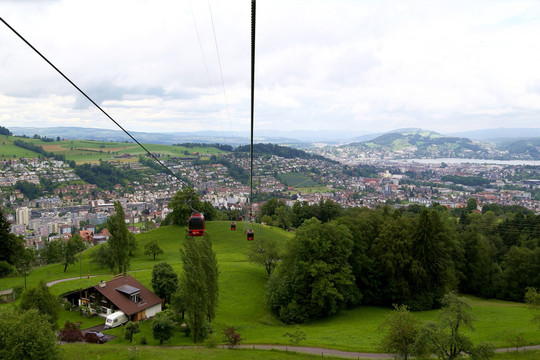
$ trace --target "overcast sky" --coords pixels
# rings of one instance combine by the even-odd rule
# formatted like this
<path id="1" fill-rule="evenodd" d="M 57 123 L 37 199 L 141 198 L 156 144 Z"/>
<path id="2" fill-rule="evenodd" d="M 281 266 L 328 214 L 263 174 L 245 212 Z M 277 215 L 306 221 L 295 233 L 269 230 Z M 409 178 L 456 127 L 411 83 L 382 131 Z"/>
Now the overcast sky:
<path id="1" fill-rule="evenodd" d="M 257 0 L 255 115 L 255 132 L 261 135 L 272 135 L 272 130 L 333 132 L 342 130 L 346 137 L 401 128 L 418 127 L 445 133 L 477 129 L 505 127 L 540 127 L 540 1 L 500 0 L 396 1 L 328 0 Z M 0 16 L 21 34 L 123 126 L 127 130 L 153 132 L 214 130 L 233 135 L 249 132 L 250 116 L 250 30 L 251 2 L 247 0 L 124 0 L 58 1 L 0 0 Z M 5 25 L 0 22 L 0 125 L 41 127 L 72 126 L 117 129 L 114 125 L 36 54 Z"/>

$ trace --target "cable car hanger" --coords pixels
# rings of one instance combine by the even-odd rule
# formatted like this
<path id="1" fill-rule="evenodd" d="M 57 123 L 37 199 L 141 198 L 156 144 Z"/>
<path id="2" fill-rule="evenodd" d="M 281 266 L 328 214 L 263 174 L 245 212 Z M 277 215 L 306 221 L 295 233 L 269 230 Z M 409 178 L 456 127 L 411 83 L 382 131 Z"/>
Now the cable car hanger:
<path id="1" fill-rule="evenodd" d="M 193 196 L 193 192 L 191 192 L 190 199 L 188 200 L 188 204 L 192 211 L 192 213 L 188 220 L 188 232 L 189 236 L 203 236 L 205 232 L 205 223 L 204 214 L 193 208 L 192 203 Z"/>

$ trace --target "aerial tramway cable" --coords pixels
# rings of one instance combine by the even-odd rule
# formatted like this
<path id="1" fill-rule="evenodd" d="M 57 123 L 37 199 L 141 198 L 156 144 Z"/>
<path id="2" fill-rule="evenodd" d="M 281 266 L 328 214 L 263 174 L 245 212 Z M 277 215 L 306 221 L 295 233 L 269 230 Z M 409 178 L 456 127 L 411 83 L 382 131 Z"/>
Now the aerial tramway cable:
<path id="1" fill-rule="evenodd" d="M 255 30 L 256 8 L 256 0 L 251 0 L 251 8 L 252 12 L 251 17 L 251 131 L 250 154 L 250 187 L 249 210 L 249 221 L 253 221 L 252 205 L 253 199 L 253 161 L 254 155 L 253 156 L 254 123 L 254 93 L 255 71 Z M 253 230 L 249 228 L 247 235 L 247 239 L 251 241 L 254 237 Z"/>
<path id="2" fill-rule="evenodd" d="M 188 188 L 189 184 L 178 176 L 169 168 L 163 163 L 133 136 L 116 121 L 89 96 L 40 52 L 2 18 L 0 17 L 1 21 L 32 49 L 55 70 L 76 89 L 95 106 L 108 118 L 115 124 L 134 141 L 149 155 L 169 173 L 181 183 Z M 192 193 L 189 202 L 188 200 L 189 205 L 193 212 L 191 217 L 188 220 L 188 231 L 191 236 L 203 236 L 205 229 L 204 215 L 193 208 L 191 202 L 193 194 Z"/>
<path id="3" fill-rule="evenodd" d="M 86 98 L 104 114 L 108 118 L 115 124 L 136 143 L 149 155 L 158 163 L 169 173 L 183 184 L 186 186 L 190 186 L 186 182 L 179 177 L 144 146 L 133 136 L 126 130 L 116 121 L 103 109 L 71 80 L 60 70 L 40 52 L 12 27 L 0 16 L 0 20 L 33 50 L 54 69 L 66 80 Z"/>

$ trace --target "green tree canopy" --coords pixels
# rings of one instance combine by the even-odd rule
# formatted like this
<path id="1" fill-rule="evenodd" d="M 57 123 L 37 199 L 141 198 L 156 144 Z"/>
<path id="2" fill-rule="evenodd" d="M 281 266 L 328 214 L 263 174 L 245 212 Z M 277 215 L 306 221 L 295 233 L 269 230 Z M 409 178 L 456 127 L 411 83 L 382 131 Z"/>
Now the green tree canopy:
<path id="1" fill-rule="evenodd" d="M 46 316 L 52 328 L 56 328 L 61 307 L 59 299 L 51 293 L 43 278 L 37 285 L 24 291 L 21 296 L 20 308 L 23 310 L 36 309 L 41 314 Z"/>
<path id="2" fill-rule="evenodd" d="M 256 264 L 264 267 L 266 271 L 268 276 L 270 276 L 281 259 L 280 249 L 276 240 L 268 237 L 262 234 L 257 237 L 257 241 L 253 241 L 250 248 L 248 253 L 248 257 L 250 261 Z"/>
<path id="3" fill-rule="evenodd" d="M 110 248 L 114 266 L 118 271 L 120 273 L 125 273 L 129 268 L 130 237 L 125 220 L 125 214 L 120 202 L 114 202 L 114 211 L 116 212 L 107 219 L 107 227 L 111 235 L 108 241 L 109 248 Z"/>
<path id="4" fill-rule="evenodd" d="M 31 309 L 23 312 L 10 311 L 0 312 L 0 359 L 14 359 L 37 360 L 47 359 L 52 360 L 61 359 L 56 337 L 48 321 L 48 317 L 35 309 Z"/>
<path id="5" fill-rule="evenodd" d="M 156 256 L 164 254 L 163 250 L 159 247 L 158 240 L 154 238 L 152 239 L 151 239 L 145 244 L 144 249 L 144 254 L 146 255 L 153 256 L 154 261 L 156 257 Z"/>
<path id="6" fill-rule="evenodd" d="M 0 261 L 5 261 L 13 265 L 17 262 L 17 256 L 23 251 L 24 247 L 24 239 L 15 235 L 10 232 L 10 225 L 5 216 L 3 211 L 0 209 Z"/>
<path id="7" fill-rule="evenodd" d="M 287 323 L 297 323 L 334 314 L 341 308 L 348 304 L 357 304 L 361 296 L 355 285 L 354 277 L 348 259 L 351 254 L 352 243 L 350 231 L 344 226 L 332 222 L 323 224 L 317 219 L 306 220 L 298 230 L 295 239 L 289 243 L 282 262 L 271 276 L 268 285 L 266 298 L 269 308 L 279 316 L 281 320 Z"/>
<path id="8" fill-rule="evenodd" d="M 172 295 L 178 288 L 178 277 L 171 265 L 165 262 L 161 262 L 154 265 L 152 271 L 151 285 L 154 291 L 154 293 L 165 300 L 165 303 L 169 303 Z"/>
<path id="9" fill-rule="evenodd" d="M 62 254 L 63 242 L 59 240 L 51 241 L 46 242 L 44 248 L 40 250 L 40 258 L 48 264 L 58 263 L 62 261 Z"/>
<path id="10" fill-rule="evenodd" d="M 173 224 L 185 226 L 187 224 L 188 220 L 192 213 L 192 208 L 198 211 L 203 212 L 202 205 L 197 194 L 194 189 L 190 187 L 187 187 L 182 190 L 177 192 L 167 206 L 173 211 L 170 214 L 171 220 Z"/>
<path id="11" fill-rule="evenodd" d="M 208 233 L 201 238 L 191 237 L 187 235 L 184 244 L 184 249 L 180 251 L 183 264 L 183 271 L 181 277 L 180 291 L 182 292 L 181 300 L 193 338 L 194 343 L 199 341 L 203 328 L 207 321 L 211 321 L 214 317 L 218 298 L 218 275 L 217 260 L 211 246 L 211 242 Z"/>
<path id="12" fill-rule="evenodd" d="M 407 360 L 414 351 L 414 345 L 419 332 L 420 324 L 418 320 L 410 313 L 406 305 L 394 305 L 394 310 L 386 317 L 385 321 L 381 324 L 380 329 L 386 332 L 381 341 L 380 347 L 382 351 L 396 355 L 396 358 Z"/>
<path id="13" fill-rule="evenodd" d="M 134 334 L 139 333 L 140 331 L 139 323 L 130 321 L 129 322 L 125 324 L 124 328 L 125 334 L 125 338 L 130 341 L 131 344 L 133 341 Z"/>
<path id="14" fill-rule="evenodd" d="M 74 234 L 62 247 L 62 263 L 64 266 L 64 272 L 66 272 L 68 265 L 75 263 L 77 259 L 77 254 L 85 248 L 85 245 L 83 240 L 79 234 Z"/>
<path id="15" fill-rule="evenodd" d="M 152 330 L 154 339 L 159 340 L 161 345 L 171 337 L 173 333 L 175 327 L 173 319 L 173 313 L 169 310 L 165 310 L 160 312 L 155 315 L 152 321 Z"/>
<path id="16" fill-rule="evenodd" d="M 479 345 L 475 347 L 469 337 L 462 333 L 464 327 L 474 330 L 472 325 L 475 320 L 472 310 L 466 299 L 458 296 L 454 293 L 450 293 L 445 295 L 442 301 L 443 307 L 439 314 L 437 323 L 430 322 L 420 329 L 415 346 L 417 354 L 436 354 L 440 359 L 451 360 L 461 357 L 463 353 L 471 355 L 474 358 L 489 359 L 494 353 L 490 346 L 485 344 Z"/>

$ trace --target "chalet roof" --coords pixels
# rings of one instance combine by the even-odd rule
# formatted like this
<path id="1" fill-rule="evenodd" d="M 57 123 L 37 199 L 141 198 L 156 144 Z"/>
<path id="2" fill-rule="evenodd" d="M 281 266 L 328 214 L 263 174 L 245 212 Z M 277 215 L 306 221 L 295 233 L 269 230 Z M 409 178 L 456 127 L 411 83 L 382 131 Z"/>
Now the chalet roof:
<path id="1" fill-rule="evenodd" d="M 130 275 L 126 275 L 95 286 L 94 288 L 104 296 L 128 316 L 135 314 L 158 304 L 162 301 L 158 296 L 154 294 L 148 289 L 132 277 Z M 140 291 L 139 298 L 139 302 L 136 303 L 132 301 L 128 295 L 136 293 L 132 290 Z"/>

